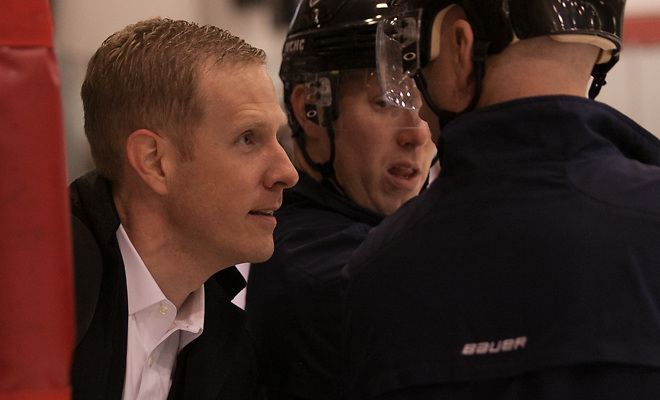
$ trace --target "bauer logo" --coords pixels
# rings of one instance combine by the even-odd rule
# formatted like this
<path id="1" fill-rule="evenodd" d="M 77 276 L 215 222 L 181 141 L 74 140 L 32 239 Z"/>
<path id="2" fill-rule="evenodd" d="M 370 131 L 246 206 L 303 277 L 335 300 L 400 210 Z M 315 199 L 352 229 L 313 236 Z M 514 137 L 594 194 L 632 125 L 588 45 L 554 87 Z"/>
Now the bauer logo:
<path id="1" fill-rule="evenodd" d="M 285 43 L 284 50 L 285 53 L 290 53 L 301 52 L 304 50 L 305 46 L 305 40 L 304 38 L 302 39 L 296 39 L 288 41 Z"/>
<path id="2" fill-rule="evenodd" d="M 525 348 L 527 341 L 527 336 L 521 336 L 521 337 L 505 339 L 501 340 L 470 343 L 465 344 L 461 352 L 462 356 L 467 356 L 491 354 L 495 354 L 503 352 L 510 352 Z"/>

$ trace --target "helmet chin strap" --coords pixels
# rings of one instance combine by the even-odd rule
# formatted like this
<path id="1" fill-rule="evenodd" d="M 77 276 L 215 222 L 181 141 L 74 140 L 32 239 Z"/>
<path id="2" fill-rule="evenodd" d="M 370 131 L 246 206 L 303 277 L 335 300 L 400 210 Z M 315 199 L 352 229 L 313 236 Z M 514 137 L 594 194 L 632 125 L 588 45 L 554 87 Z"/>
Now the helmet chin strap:
<path id="1" fill-rule="evenodd" d="M 313 161 L 306 149 L 304 133 L 299 133 L 295 135 L 295 138 L 302 155 L 307 164 L 313 169 L 321 174 L 322 178 L 322 182 L 326 183 L 334 189 L 341 195 L 346 196 L 345 191 L 338 181 L 336 175 L 334 168 L 334 163 L 336 151 L 335 140 L 335 132 L 333 127 L 328 127 L 326 130 L 328 136 L 330 147 L 330 155 L 327 161 L 320 163 Z"/>
<path id="2" fill-rule="evenodd" d="M 346 192 L 338 181 L 335 171 L 334 167 L 334 163 L 336 151 L 335 138 L 335 131 L 332 126 L 325 129 L 329 138 L 330 148 L 330 158 L 325 163 L 316 165 L 319 165 L 319 169 L 318 169 L 322 176 L 322 182 L 326 183 L 334 189 L 340 194 L 345 197 L 347 197 Z"/>
<path id="3" fill-rule="evenodd" d="M 420 91 L 424 99 L 425 103 L 438 118 L 440 128 L 443 128 L 444 126 L 458 115 L 458 113 L 453 112 L 442 109 L 436 105 L 434 101 L 431 97 L 428 91 L 428 85 L 426 80 L 420 69 L 413 77 L 415 81 L 416 85 Z"/>
<path id="4" fill-rule="evenodd" d="M 618 62 L 619 56 L 617 55 L 612 57 L 609 61 L 605 63 L 595 65 L 592 71 L 593 80 L 590 88 L 588 94 L 590 99 L 595 99 L 600 92 L 601 88 L 606 84 L 606 76 L 610 69 Z"/>

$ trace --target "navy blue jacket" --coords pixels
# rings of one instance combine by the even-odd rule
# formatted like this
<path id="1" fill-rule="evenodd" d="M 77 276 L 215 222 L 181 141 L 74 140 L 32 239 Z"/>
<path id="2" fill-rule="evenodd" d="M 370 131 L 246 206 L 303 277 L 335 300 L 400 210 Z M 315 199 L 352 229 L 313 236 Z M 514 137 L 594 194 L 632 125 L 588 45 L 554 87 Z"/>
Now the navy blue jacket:
<path id="1" fill-rule="evenodd" d="M 264 356 L 266 368 L 266 385 L 270 399 L 288 398 L 321 399 L 336 399 L 340 397 L 337 377 L 340 366 L 341 270 L 372 227 L 379 223 L 383 217 L 352 202 L 318 181 L 301 172 L 299 182 L 292 188 L 284 191 L 283 206 L 276 212 L 277 226 L 274 232 L 275 250 L 271 259 L 264 263 L 251 265 L 245 304 L 249 323 Z"/>
<path id="2" fill-rule="evenodd" d="M 441 176 L 423 193 L 375 228 L 344 270 L 348 282 L 343 316 L 345 321 L 346 398 L 352 399 L 532 399 L 660 399 L 660 141 L 629 119 L 606 105 L 577 97 L 559 96 L 523 99 L 484 108 L 455 119 L 442 131 Z"/>

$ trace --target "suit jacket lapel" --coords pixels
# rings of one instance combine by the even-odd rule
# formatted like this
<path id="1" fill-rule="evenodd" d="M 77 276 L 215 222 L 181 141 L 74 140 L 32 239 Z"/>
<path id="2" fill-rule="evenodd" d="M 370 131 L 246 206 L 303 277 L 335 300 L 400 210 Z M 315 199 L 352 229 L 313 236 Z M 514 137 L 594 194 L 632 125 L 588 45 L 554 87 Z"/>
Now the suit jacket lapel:
<path id="1" fill-rule="evenodd" d="M 109 183 L 95 173 L 91 173 L 73 182 L 70 189 L 72 204 L 77 316 L 77 337 L 71 375 L 74 399 L 121 399 L 125 375 L 128 309 L 125 274 L 120 252 L 115 235 L 119 222 L 113 202 Z"/>
<path id="2" fill-rule="evenodd" d="M 244 312 L 232 304 L 223 287 L 227 282 L 222 283 L 222 277 L 233 276 L 233 272 L 223 270 L 205 283 L 205 322 L 203 334 L 183 349 L 178 358 L 169 400 L 206 400 L 227 399 L 238 400 L 255 398 L 257 389 L 258 375 L 254 340 L 247 332 Z M 233 296 L 236 290 L 231 290 Z"/>

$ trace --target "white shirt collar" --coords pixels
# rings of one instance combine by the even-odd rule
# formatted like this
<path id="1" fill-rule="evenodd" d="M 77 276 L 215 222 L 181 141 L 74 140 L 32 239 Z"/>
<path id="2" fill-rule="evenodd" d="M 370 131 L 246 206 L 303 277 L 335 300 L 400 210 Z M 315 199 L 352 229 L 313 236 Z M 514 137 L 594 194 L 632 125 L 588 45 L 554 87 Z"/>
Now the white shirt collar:
<path id="1" fill-rule="evenodd" d="M 153 306 L 164 302 L 171 304 L 166 298 L 152 276 L 128 237 L 121 223 L 116 235 L 124 263 L 127 283 L 129 316 Z M 180 346 L 181 349 L 193 339 L 200 335 L 203 328 L 205 307 L 204 300 L 204 285 L 190 295 L 180 308 L 176 313 L 176 317 L 173 322 L 180 329 L 196 334 Z M 190 335 L 184 335 L 187 339 Z"/>

